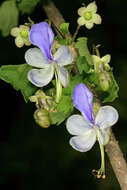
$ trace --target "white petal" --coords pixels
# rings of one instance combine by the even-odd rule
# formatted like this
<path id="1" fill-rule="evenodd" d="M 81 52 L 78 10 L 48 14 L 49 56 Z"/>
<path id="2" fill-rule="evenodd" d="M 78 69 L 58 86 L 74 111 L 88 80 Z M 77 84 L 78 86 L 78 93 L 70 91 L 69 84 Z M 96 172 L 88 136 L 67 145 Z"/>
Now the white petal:
<path id="1" fill-rule="evenodd" d="M 69 48 L 65 46 L 61 46 L 56 52 L 54 55 L 54 59 L 59 66 L 62 66 L 70 64 L 73 62 L 73 58 L 72 54 L 69 49 Z"/>
<path id="2" fill-rule="evenodd" d="M 85 25 L 87 29 L 91 29 L 92 28 L 94 24 L 91 22 L 87 22 Z"/>
<path id="3" fill-rule="evenodd" d="M 95 24 L 101 24 L 102 20 L 100 15 L 98 14 L 94 14 L 92 20 Z"/>
<path id="4" fill-rule="evenodd" d="M 69 81 L 69 75 L 67 70 L 65 69 L 67 68 L 62 67 L 58 67 L 58 77 L 61 82 L 64 88 L 65 86 L 65 89 L 68 85 Z"/>
<path id="5" fill-rule="evenodd" d="M 76 136 L 71 138 L 69 143 L 70 143 L 71 146 L 78 151 L 83 152 L 89 151 L 92 147 L 94 144 L 96 140 L 96 134 L 94 130 L 91 130 L 90 132 L 83 134 L 85 135 L 80 136 Z"/>
<path id="6" fill-rule="evenodd" d="M 98 56 L 94 55 L 92 55 L 93 62 L 96 63 L 100 62 L 101 60 L 102 59 Z"/>
<path id="7" fill-rule="evenodd" d="M 84 17 L 80 17 L 79 19 L 78 17 L 77 23 L 81 26 L 85 24 L 86 23 L 86 19 L 85 21 Z"/>
<path id="8" fill-rule="evenodd" d="M 102 129 L 101 132 L 102 136 L 102 140 L 101 141 L 102 145 L 106 145 L 108 142 L 110 138 L 110 127 L 108 128 Z"/>
<path id="9" fill-rule="evenodd" d="M 101 129 L 103 128 L 100 129 L 98 126 L 95 126 L 94 129 L 96 132 L 97 137 L 101 142 L 102 145 L 104 145 L 108 142 L 110 135 L 109 136 L 110 127 L 108 128 Z"/>
<path id="10" fill-rule="evenodd" d="M 100 107 L 100 109 L 97 115 L 95 120 L 95 124 L 101 128 L 106 128 L 110 127 L 116 123 L 118 119 L 118 113 L 116 109 L 111 106 L 102 106 L 104 107 Z"/>
<path id="11" fill-rule="evenodd" d="M 86 9 L 86 7 L 82 7 L 78 9 L 78 14 L 81 16 L 83 16 Z"/>
<path id="12" fill-rule="evenodd" d="M 24 43 L 23 39 L 19 36 L 18 36 L 15 38 L 15 42 L 16 46 L 20 48 L 23 47 Z"/>
<path id="13" fill-rule="evenodd" d="M 90 12 L 96 13 L 97 9 L 97 5 L 96 5 L 95 1 L 93 2 L 87 5 L 89 6 L 86 7 L 87 11 L 92 11 Z"/>
<path id="14" fill-rule="evenodd" d="M 13 29 L 12 27 L 10 34 L 15 37 L 17 37 L 19 33 L 19 28 L 18 27 L 14 27 Z"/>
<path id="15" fill-rule="evenodd" d="M 28 80 L 33 84 L 38 87 L 42 87 L 47 85 L 52 79 L 54 74 L 54 69 L 53 65 L 51 65 L 47 68 L 43 69 L 33 69 L 29 71 L 28 76 Z"/>
<path id="16" fill-rule="evenodd" d="M 104 63 L 104 64 L 108 64 L 110 62 L 111 58 L 110 54 L 108 54 L 104 56 L 101 58 L 101 61 L 105 62 Z"/>
<path id="17" fill-rule="evenodd" d="M 41 50 L 38 48 L 31 48 L 27 50 L 25 54 L 25 59 L 28 64 L 34 67 L 39 68 L 45 68 L 49 67 L 49 62 L 45 57 Z"/>
<path id="18" fill-rule="evenodd" d="M 85 120 L 83 116 L 77 114 L 76 116 L 76 114 L 71 116 L 70 116 L 67 121 L 66 126 L 69 133 L 73 135 L 83 135 L 83 134 L 88 132 L 93 129 L 91 124 L 86 120 Z"/>

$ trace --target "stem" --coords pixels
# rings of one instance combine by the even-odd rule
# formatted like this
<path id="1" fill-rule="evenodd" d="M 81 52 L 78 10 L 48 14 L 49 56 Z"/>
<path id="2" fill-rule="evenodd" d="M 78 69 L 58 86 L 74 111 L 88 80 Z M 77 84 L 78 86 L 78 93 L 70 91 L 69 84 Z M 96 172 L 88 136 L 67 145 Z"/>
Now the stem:
<path id="1" fill-rule="evenodd" d="M 106 146 L 106 147 L 105 151 L 107 152 L 110 162 L 115 173 L 121 187 L 121 190 L 127 190 L 127 165 L 123 155 L 123 153 L 122 153 L 117 140 L 116 141 L 115 137 L 113 133 L 111 133 L 110 141 L 109 142 Z"/>
<path id="2" fill-rule="evenodd" d="M 60 98 L 62 94 L 62 88 L 61 83 L 58 77 L 57 72 L 58 71 L 55 71 L 56 85 L 56 103 L 59 103 Z"/>
<path id="3" fill-rule="evenodd" d="M 99 148 L 100 146 L 101 158 L 101 166 L 100 171 L 104 173 L 102 174 L 105 174 L 105 166 L 104 153 L 104 147 L 101 143 L 99 138 L 98 137 Z"/>
<path id="4" fill-rule="evenodd" d="M 78 25 L 74 34 L 72 38 L 73 43 L 74 42 L 80 28 L 80 25 Z"/>

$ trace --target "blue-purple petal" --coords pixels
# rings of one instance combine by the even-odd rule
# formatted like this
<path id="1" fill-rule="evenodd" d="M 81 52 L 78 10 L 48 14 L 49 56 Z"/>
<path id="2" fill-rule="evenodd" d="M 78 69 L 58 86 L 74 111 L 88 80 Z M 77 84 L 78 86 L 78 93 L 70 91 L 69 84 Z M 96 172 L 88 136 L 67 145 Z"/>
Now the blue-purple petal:
<path id="1" fill-rule="evenodd" d="M 51 28 L 48 24 L 49 23 L 43 22 L 41 22 L 37 24 L 34 24 L 31 28 L 29 36 L 29 39 L 32 44 L 40 48 L 45 56 L 46 58 L 51 60 L 52 59 L 52 55 L 51 52 L 52 46 L 54 39 L 54 34 Z"/>
<path id="2" fill-rule="evenodd" d="M 85 84 L 81 83 L 77 85 L 76 85 L 73 92 L 73 101 L 74 105 L 83 115 L 85 119 L 92 123 L 94 123 L 94 118 L 92 108 L 93 99 L 93 95 L 90 91 L 86 86 Z"/>

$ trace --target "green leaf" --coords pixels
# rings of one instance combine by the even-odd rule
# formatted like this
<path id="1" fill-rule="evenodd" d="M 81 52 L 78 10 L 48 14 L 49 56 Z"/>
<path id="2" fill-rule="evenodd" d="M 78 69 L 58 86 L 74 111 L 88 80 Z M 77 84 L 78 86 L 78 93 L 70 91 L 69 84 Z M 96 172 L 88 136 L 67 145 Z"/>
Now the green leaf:
<path id="1" fill-rule="evenodd" d="M 24 14 L 27 13 L 25 14 L 30 14 L 34 9 L 36 5 L 41 1 L 39 0 L 21 0 L 21 1 L 18 6 L 20 11 Z"/>
<path id="2" fill-rule="evenodd" d="M 55 113 L 50 113 L 51 123 L 54 124 L 59 125 L 61 123 L 70 116 L 73 111 L 74 107 L 73 106 L 73 102 L 72 98 L 74 86 L 79 83 L 82 82 L 82 76 L 78 75 L 73 77 L 72 76 L 71 81 L 68 87 L 69 88 L 63 88 L 62 95 L 62 96 L 59 103 L 57 107 L 57 112 Z"/>
<path id="3" fill-rule="evenodd" d="M 19 14 L 18 10 L 16 6 L 16 3 L 13 1 L 5 1 L 5 3 L 4 1 L 0 7 L 0 29 L 2 33 L 2 34 L 4 37 L 8 35 L 9 35 L 11 28 L 12 28 L 18 25 L 18 18 Z"/>
<path id="4" fill-rule="evenodd" d="M 85 56 L 78 56 L 76 63 L 80 74 L 84 73 L 82 72 L 88 73 L 89 73 L 89 72 L 91 68 L 87 61 Z"/>
<path id="5" fill-rule="evenodd" d="M 119 87 L 116 81 L 115 80 L 115 79 L 112 72 L 110 72 L 111 82 L 110 86 L 107 92 L 109 94 L 105 96 L 103 102 L 103 103 L 115 101 L 114 100 L 118 97 Z"/>
<path id="6" fill-rule="evenodd" d="M 109 72 L 109 74 L 111 81 L 109 88 L 105 93 L 101 88 L 99 84 L 99 77 L 97 76 L 100 76 L 96 73 L 93 73 L 88 76 L 84 81 L 86 85 L 90 85 L 89 84 L 94 88 L 94 90 L 96 93 L 101 99 L 103 103 L 109 102 L 113 102 L 118 96 L 119 87 L 118 86 L 117 82 L 115 80 L 112 72 Z"/>
<path id="7" fill-rule="evenodd" d="M 75 44 L 75 48 L 78 49 L 79 55 L 81 56 L 85 56 L 86 60 L 88 63 L 88 64 L 93 65 L 93 63 L 92 58 L 87 46 L 87 38 L 83 37 L 79 38 L 78 38 L 76 43 Z"/>
<path id="8" fill-rule="evenodd" d="M 57 36 L 56 35 L 55 40 L 57 40 L 60 45 L 69 45 L 70 44 L 72 40 L 70 39 L 68 39 L 64 38 L 64 39 Z"/>
<path id="9" fill-rule="evenodd" d="M 72 97 L 70 96 L 62 96 L 60 101 L 57 107 L 57 112 L 55 113 L 50 113 L 51 121 L 52 124 L 56 124 L 58 125 L 63 122 L 66 118 L 68 118 L 71 113 L 72 113 L 73 109 L 73 104 Z"/>
<path id="10" fill-rule="evenodd" d="M 28 71 L 32 68 L 26 64 L 21 64 L 23 65 L 8 65 L 0 67 L 0 79 L 4 80 L 6 82 L 11 84 L 15 90 L 21 90 L 22 93 L 24 97 L 24 100 L 27 102 L 28 101 L 30 96 L 34 94 L 37 89 L 37 87 L 36 87 L 29 82 L 27 78 Z"/>
<path id="11" fill-rule="evenodd" d="M 69 33 L 69 23 L 63 23 L 60 25 L 60 29 L 63 35 L 65 35 Z"/>

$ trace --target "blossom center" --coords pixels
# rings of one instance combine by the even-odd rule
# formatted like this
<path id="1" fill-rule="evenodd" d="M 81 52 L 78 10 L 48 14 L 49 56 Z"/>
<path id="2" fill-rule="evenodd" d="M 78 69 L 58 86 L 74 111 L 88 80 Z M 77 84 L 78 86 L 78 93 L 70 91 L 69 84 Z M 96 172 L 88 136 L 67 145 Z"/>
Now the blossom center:
<path id="1" fill-rule="evenodd" d="M 92 18 L 92 12 L 90 11 L 88 11 L 84 13 L 84 16 L 85 20 L 91 20 Z"/>
<path id="2" fill-rule="evenodd" d="M 23 38 L 27 38 L 28 36 L 28 31 L 24 30 L 23 29 L 20 33 L 20 36 Z"/>

